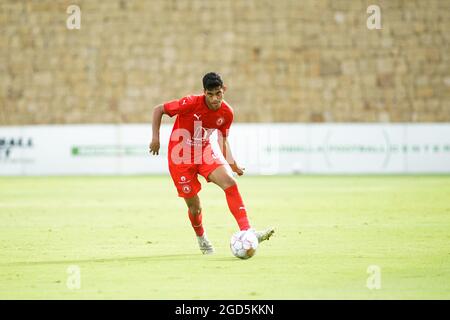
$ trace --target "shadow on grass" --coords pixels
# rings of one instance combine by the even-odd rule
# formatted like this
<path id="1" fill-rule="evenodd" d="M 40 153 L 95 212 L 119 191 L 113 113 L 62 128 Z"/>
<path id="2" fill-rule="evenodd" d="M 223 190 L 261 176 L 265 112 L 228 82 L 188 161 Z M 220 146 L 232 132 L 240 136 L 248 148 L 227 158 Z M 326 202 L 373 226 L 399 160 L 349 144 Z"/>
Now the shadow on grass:
<path id="1" fill-rule="evenodd" d="M 0 263 L 0 267 L 23 266 L 49 265 L 56 264 L 72 264 L 95 263 L 124 262 L 139 262 L 162 261 L 179 261 L 188 260 L 200 257 L 202 257 L 197 254 L 177 254 L 173 255 L 156 255 L 150 256 L 128 257 L 113 257 L 109 258 L 87 259 L 78 259 L 58 260 L 36 261 L 23 261 L 4 263 Z"/>
<path id="2" fill-rule="evenodd" d="M 222 262 L 239 262 L 243 261 L 243 259 L 235 258 L 237 257 L 233 257 L 229 256 L 231 257 L 216 258 L 212 258 L 207 260 Z"/>

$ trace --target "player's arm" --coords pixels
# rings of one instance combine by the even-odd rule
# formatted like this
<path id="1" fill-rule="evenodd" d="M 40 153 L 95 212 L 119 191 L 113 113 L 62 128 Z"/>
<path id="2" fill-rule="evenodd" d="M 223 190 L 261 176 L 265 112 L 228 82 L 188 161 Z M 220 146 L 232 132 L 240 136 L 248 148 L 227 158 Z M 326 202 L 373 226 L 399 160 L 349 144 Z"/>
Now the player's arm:
<path id="1" fill-rule="evenodd" d="M 244 174 L 244 172 L 245 168 L 239 166 L 233 157 L 228 139 L 219 132 L 218 137 L 218 143 L 222 153 L 224 157 L 230 166 L 233 172 L 237 173 L 240 176 Z"/>
<path id="2" fill-rule="evenodd" d="M 173 100 L 159 105 L 155 107 L 153 111 L 152 128 L 153 135 L 152 140 L 149 146 L 149 152 L 154 154 L 159 154 L 160 142 L 160 132 L 161 120 L 164 113 L 170 117 L 172 117 L 179 114 L 183 114 L 190 111 L 194 104 L 194 100 L 192 96 L 187 96 L 177 100 Z"/>
<path id="3" fill-rule="evenodd" d="M 160 129 L 162 117 L 165 112 L 164 111 L 164 105 L 162 104 L 157 106 L 156 106 L 153 111 L 152 126 L 152 140 L 149 146 L 149 150 L 150 154 L 157 155 L 159 154 L 160 144 Z"/>

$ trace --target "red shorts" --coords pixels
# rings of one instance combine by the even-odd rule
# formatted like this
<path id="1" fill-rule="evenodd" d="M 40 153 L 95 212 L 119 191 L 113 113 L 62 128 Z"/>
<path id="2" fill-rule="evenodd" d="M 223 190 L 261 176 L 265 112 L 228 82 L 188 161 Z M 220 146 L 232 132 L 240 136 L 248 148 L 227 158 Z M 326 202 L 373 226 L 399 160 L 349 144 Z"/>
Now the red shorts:
<path id="1" fill-rule="evenodd" d="M 198 179 L 198 173 L 205 178 L 207 182 L 211 182 L 208 178 L 209 174 L 219 167 L 226 164 L 223 158 L 218 157 L 214 157 L 214 161 L 205 161 L 199 164 L 191 163 L 193 164 L 184 164 L 186 163 L 177 164 L 173 163 L 169 157 L 169 171 L 171 175 L 173 181 L 178 192 L 178 196 L 185 198 L 190 198 L 198 194 L 201 189 L 201 184 Z M 209 155 L 207 151 L 207 157 L 214 153 L 212 151 Z"/>

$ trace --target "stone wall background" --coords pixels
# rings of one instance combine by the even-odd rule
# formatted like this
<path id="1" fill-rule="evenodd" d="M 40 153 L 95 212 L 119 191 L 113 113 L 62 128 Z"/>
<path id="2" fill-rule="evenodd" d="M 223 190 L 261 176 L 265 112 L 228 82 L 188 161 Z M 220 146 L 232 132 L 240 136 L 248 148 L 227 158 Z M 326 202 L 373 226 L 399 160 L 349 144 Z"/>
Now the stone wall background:
<path id="1" fill-rule="evenodd" d="M 40 0 L 32 1 L 0 0 L 0 125 L 83 123 L 151 123 L 152 106 L 191 93 L 200 93 L 202 74 L 211 71 L 220 72 L 229 88 L 226 98 L 235 109 L 236 121 L 247 122 L 450 122 L 450 63 L 449 58 L 450 0 L 277 0 L 141 0 L 76 0 L 68 1 Z M 368 30 L 366 23 L 368 16 L 367 7 L 372 4 L 380 5 L 382 30 Z M 67 6 L 75 4 L 81 8 L 81 30 L 67 30 Z"/>

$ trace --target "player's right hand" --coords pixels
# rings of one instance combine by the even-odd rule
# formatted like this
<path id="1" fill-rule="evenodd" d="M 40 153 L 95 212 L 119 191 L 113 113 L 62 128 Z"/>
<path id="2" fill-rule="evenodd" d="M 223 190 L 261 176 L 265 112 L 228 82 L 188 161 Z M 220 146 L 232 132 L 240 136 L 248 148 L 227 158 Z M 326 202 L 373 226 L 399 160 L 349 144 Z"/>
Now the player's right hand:
<path id="1" fill-rule="evenodd" d="M 150 144 L 149 147 L 149 153 L 155 155 L 159 155 L 160 143 L 158 139 L 153 139 Z"/>

